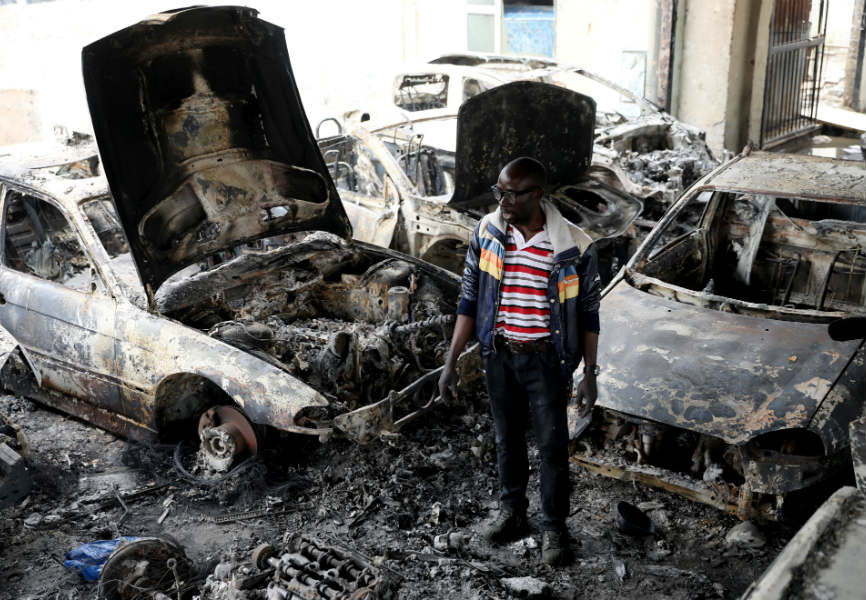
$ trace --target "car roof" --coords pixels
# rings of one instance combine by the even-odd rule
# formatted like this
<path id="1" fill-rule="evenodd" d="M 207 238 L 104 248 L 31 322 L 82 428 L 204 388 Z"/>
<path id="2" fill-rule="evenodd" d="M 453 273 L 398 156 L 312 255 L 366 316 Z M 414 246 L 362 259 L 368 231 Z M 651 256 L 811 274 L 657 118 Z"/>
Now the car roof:
<path id="1" fill-rule="evenodd" d="M 743 192 L 772 194 L 776 196 L 831 201 L 849 204 L 866 203 L 866 169 L 860 161 L 850 161 L 825 157 L 754 151 L 734 160 L 704 183 L 703 187 Z"/>
<path id="2" fill-rule="evenodd" d="M 440 73 L 453 77 L 462 76 L 470 78 L 485 78 L 502 83 L 507 82 L 526 73 L 525 71 L 505 72 L 498 70 L 484 68 L 484 66 L 467 66 L 448 64 L 414 63 L 409 63 L 404 65 L 395 75 L 395 79 L 401 77 L 405 76 Z"/>
<path id="3" fill-rule="evenodd" d="M 107 180 L 101 175 L 82 178 L 57 173 L 58 168 L 94 158 L 98 156 L 94 143 L 71 147 L 60 144 L 44 143 L 12 146 L 0 148 L 0 179 L 16 185 L 22 186 L 51 197 L 66 208 L 71 211 L 83 200 L 108 194 Z"/>
<path id="4" fill-rule="evenodd" d="M 542 57 L 511 55 L 501 55 L 485 53 L 453 53 L 441 56 L 429 61 L 430 64 L 467 66 L 468 67 L 484 67 L 496 70 L 521 70 L 525 71 L 557 66 L 558 62 Z"/>

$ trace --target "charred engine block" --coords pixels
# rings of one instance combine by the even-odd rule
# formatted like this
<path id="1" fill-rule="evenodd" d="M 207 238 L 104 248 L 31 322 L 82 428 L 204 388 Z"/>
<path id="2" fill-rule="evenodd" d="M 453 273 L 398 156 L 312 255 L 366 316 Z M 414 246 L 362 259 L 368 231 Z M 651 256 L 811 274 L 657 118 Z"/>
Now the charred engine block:
<path id="1" fill-rule="evenodd" d="M 452 328 L 455 285 L 440 281 L 421 267 L 395 257 L 371 261 L 367 255 L 341 245 L 336 247 L 326 238 L 298 243 L 293 253 L 289 247 L 272 253 L 244 256 L 214 270 L 191 277 L 166 295 L 172 304 L 183 308 L 167 311 L 181 321 L 207 331 L 209 335 L 254 354 L 282 368 L 323 394 L 331 402 L 328 411 L 348 411 L 383 399 L 391 390 L 400 390 L 442 364 L 448 348 Z"/>

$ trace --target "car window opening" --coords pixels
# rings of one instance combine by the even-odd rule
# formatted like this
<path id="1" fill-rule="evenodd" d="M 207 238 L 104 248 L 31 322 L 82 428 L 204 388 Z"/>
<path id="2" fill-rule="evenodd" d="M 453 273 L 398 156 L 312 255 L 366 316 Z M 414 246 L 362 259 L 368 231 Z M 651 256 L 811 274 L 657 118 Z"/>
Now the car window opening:
<path id="1" fill-rule="evenodd" d="M 413 112 L 424 110 L 447 108 L 449 76 L 441 73 L 420 74 L 406 75 L 397 78 L 394 94 L 394 104 L 401 109 Z"/>
<path id="2" fill-rule="evenodd" d="M 652 252 L 640 273 L 692 291 L 749 303 L 807 311 L 864 313 L 866 308 L 866 208 L 857 205 L 729 192 L 716 192 L 711 204 L 707 203 L 709 192 L 704 192 L 680 211 Z"/>
<path id="3" fill-rule="evenodd" d="M 5 222 L 5 264 L 16 270 L 84 292 L 90 291 L 91 281 L 91 264 L 83 250 L 74 231 L 60 210 L 46 202 L 25 194 L 12 191 L 7 195 Z"/>

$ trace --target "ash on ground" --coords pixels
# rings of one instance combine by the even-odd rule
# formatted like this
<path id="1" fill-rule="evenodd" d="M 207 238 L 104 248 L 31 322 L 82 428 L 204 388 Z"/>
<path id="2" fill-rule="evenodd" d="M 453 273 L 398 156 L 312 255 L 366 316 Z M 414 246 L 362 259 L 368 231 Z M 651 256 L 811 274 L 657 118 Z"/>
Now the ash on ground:
<path id="1" fill-rule="evenodd" d="M 173 465 L 174 446 L 145 446 L 129 442 L 26 400 L 8 396 L 0 398 L 0 410 L 23 427 L 31 442 L 29 459 L 34 481 L 32 494 L 25 500 L 0 511 L 0 565 L 0 599 L 95 599 L 97 586 L 62 566 L 64 553 L 84 543 L 121 536 L 172 536 L 195 564 L 196 598 L 223 598 L 232 574 L 255 572 L 250 558 L 254 549 L 264 543 L 276 546 L 293 535 L 307 535 L 357 552 L 382 572 L 400 575 L 396 597 L 408 599 L 454 598 L 493 599 L 539 593 L 552 598 L 736 598 L 761 574 L 796 530 L 793 525 L 761 524 L 764 546 L 733 543 L 725 538 L 738 519 L 660 490 L 604 478 L 573 468 L 569 528 L 576 560 L 568 567 L 551 568 L 541 561 L 536 453 L 531 450 L 530 515 L 533 527 L 529 537 L 504 547 L 489 546 L 480 534 L 486 521 L 496 514 L 498 489 L 491 421 L 483 398 L 441 406 L 406 432 L 362 446 L 338 438 L 324 443 L 294 435 L 271 440 L 250 468 L 206 487 L 180 479 Z M 638 539 L 618 532 L 612 510 L 620 500 L 644 508 L 662 534 Z"/>

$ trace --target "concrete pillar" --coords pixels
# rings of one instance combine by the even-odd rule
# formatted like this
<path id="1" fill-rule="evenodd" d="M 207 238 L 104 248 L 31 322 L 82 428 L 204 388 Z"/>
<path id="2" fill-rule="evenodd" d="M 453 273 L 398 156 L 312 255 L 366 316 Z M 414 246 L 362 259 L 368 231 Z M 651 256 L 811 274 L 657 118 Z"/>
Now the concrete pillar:
<path id="1" fill-rule="evenodd" d="M 713 2 L 698 0 L 680 0 L 678 34 L 682 38 L 678 48 L 680 57 L 675 66 L 674 98 L 672 102 L 673 114 L 683 121 L 706 129 L 708 143 L 715 153 L 720 154 L 724 148 L 736 153 L 751 139 L 757 142 L 759 136 L 772 0 L 720 0 Z"/>
<path id="2" fill-rule="evenodd" d="M 851 34 L 849 39 L 848 54 L 846 61 L 845 76 L 845 86 L 843 92 L 844 103 L 855 110 L 866 112 L 866 55 L 866 48 L 864 48 L 864 37 L 866 33 L 864 29 L 864 11 L 866 11 L 866 0 L 854 0 Z"/>

